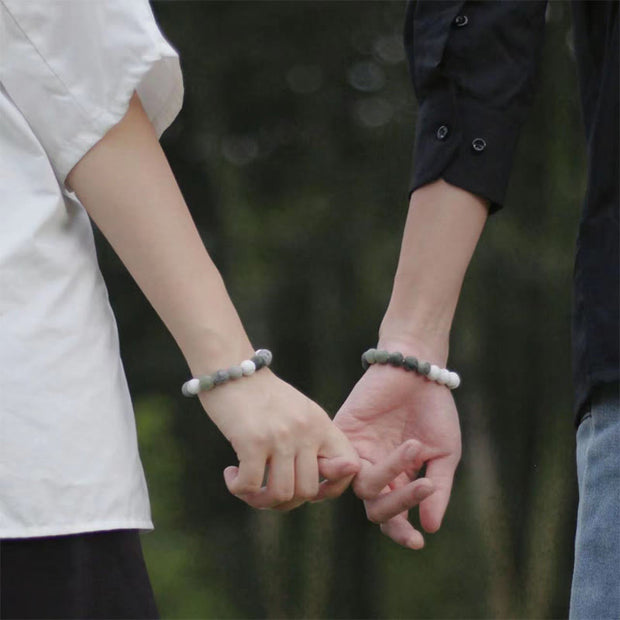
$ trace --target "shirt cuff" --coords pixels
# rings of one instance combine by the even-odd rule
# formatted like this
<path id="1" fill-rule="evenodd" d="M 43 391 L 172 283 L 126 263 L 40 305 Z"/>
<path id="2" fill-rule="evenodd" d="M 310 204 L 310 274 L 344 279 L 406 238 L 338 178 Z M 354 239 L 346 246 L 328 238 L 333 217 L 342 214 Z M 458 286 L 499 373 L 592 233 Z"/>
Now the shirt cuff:
<path id="1" fill-rule="evenodd" d="M 488 200 L 491 212 L 503 207 L 520 126 L 518 112 L 493 110 L 472 99 L 458 98 L 447 89 L 444 93 L 427 98 L 419 108 L 414 155 L 414 166 L 410 190 L 412 192 L 424 185 L 441 178 L 450 183 Z"/>

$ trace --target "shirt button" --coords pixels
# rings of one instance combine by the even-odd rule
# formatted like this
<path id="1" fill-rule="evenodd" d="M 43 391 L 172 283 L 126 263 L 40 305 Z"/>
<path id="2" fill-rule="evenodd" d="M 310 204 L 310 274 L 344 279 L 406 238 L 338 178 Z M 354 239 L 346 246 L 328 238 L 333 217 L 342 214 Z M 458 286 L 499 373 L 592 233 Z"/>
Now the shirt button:
<path id="1" fill-rule="evenodd" d="M 442 141 L 446 139 L 448 137 L 449 131 L 448 127 L 446 125 L 442 125 L 437 129 L 436 134 L 437 139 Z"/>
<path id="2" fill-rule="evenodd" d="M 486 149 L 487 144 L 485 140 L 481 138 L 475 138 L 472 142 L 471 146 L 475 153 L 480 153 Z"/>
<path id="3" fill-rule="evenodd" d="M 454 25 L 457 27 L 463 27 L 467 25 L 468 23 L 468 17 L 465 15 L 458 15 L 454 20 Z"/>

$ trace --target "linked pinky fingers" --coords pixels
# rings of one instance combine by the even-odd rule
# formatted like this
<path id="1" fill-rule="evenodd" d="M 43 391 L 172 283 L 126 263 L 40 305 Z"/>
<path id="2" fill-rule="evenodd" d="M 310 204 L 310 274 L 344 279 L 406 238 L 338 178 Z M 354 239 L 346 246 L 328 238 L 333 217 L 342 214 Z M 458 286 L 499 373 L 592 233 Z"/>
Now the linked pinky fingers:
<path id="1" fill-rule="evenodd" d="M 342 479 L 335 481 L 325 480 L 320 483 L 319 488 L 319 492 L 313 502 L 337 498 L 347 489 L 353 479 L 353 475 L 350 475 Z"/>
<path id="2" fill-rule="evenodd" d="M 360 462 L 356 457 L 344 456 L 338 456 L 336 457 L 319 457 L 318 462 L 319 472 L 320 476 L 330 481 L 336 481 L 353 476 L 360 470 Z"/>

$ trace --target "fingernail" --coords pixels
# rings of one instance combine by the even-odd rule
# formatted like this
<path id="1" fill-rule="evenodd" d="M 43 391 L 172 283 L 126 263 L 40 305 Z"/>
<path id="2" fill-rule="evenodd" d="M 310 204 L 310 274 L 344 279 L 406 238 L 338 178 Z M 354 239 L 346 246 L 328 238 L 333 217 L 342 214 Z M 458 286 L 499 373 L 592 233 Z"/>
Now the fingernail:
<path id="1" fill-rule="evenodd" d="M 409 539 L 407 546 L 407 547 L 413 550 L 420 550 L 424 548 L 425 543 L 423 538 L 413 537 Z"/>
<path id="2" fill-rule="evenodd" d="M 417 487 L 417 491 L 418 491 L 420 495 L 428 496 L 434 492 L 434 487 L 432 484 L 428 483 L 429 484 L 422 484 Z"/>

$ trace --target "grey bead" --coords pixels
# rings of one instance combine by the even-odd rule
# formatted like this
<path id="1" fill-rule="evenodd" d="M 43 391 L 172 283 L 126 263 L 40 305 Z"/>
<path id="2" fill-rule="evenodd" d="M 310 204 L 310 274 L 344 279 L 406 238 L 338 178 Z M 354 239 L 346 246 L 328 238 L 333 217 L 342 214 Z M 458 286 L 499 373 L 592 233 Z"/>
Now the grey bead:
<path id="1" fill-rule="evenodd" d="M 224 370 L 219 370 L 212 376 L 214 385 L 217 386 L 227 382 L 230 378 L 228 371 Z"/>
<path id="2" fill-rule="evenodd" d="M 187 391 L 187 386 L 184 384 L 183 383 L 182 390 L 182 394 L 186 397 L 191 397 L 194 395 Z"/>
<path id="3" fill-rule="evenodd" d="M 362 354 L 361 359 L 361 363 L 364 370 L 367 370 L 370 365 L 376 362 L 376 349 L 369 349 Z"/>
<path id="4" fill-rule="evenodd" d="M 372 364 L 376 362 L 376 356 L 377 350 L 373 348 L 369 348 L 363 355 L 365 356 L 366 360 L 369 364 Z"/>
<path id="5" fill-rule="evenodd" d="M 255 365 L 257 370 L 261 369 L 267 365 L 266 361 L 264 357 L 260 355 L 255 355 L 250 358 L 251 360 Z"/>
<path id="6" fill-rule="evenodd" d="M 429 362 L 420 362 L 418 366 L 418 372 L 423 375 L 426 376 L 430 373 L 431 365 Z"/>
<path id="7" fill-rule="evenodd" d="M 199 377 L 200 390 L 204 391 L 208 391 L 214 387 L 214 379 L 212 375 L 205 375 Z"/>
<path id="8" fill-rule="evenodd" d="M 242 377 L 243 376 L 243 372 L 242 368 L 238 365 L 229 368 L 228 371 L 231 380 L 232 379 L 238 379 Z"/>
<path id="9" fill-rule="evenodd" d="M 389 352 L 384 350 L 377 350 L 375 356 L 376 362 L 380 364 L 384 364 L 388 362 L 389 356 Z"/>
<path id="10" fill-rule="evenodd" d="M 404 368 L 410 371 L 418 371 L 418 366 L 419 362 L 418 362 L 417 358 L 416 358 L 412 356 L 406 356 L 404 362 Z"/>
<path id="11" fill-rule="evenodd" d="M 394 352 L 389 354 L 388 363 L 393 366 L 398 367 L 402 367 L 404 360 L 404 356 L 399 352 Z"/>
<path id="12" fill-rule="evenodd" d="M 272 352 L 267 349 L 260 349 L 256 351 L 256 355 L 263 357 L 267 366 L 271 364 L 273 357 Z"/>

